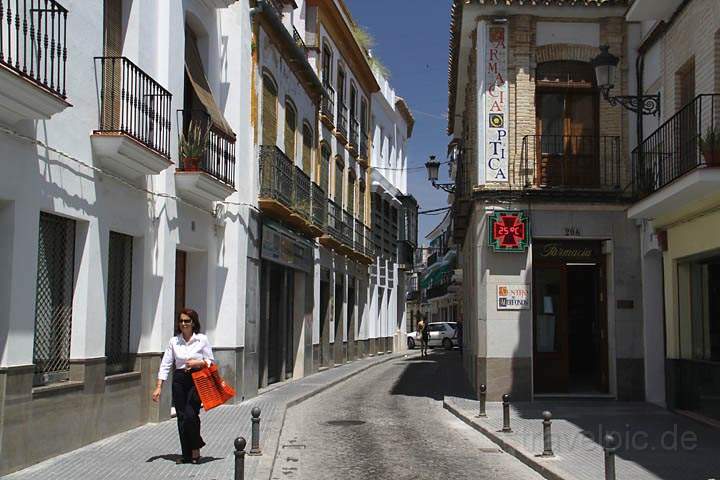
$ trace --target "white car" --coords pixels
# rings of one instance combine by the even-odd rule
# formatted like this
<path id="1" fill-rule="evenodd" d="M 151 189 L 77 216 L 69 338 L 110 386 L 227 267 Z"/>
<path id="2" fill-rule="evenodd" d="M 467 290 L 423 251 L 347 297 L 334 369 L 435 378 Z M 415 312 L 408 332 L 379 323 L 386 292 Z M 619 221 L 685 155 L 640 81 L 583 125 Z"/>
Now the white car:
<path id="1" fill-rule="evenodd" d="M 456 322 L 432 322 L 427 325 L 430 336 L 428 346 L 431 347 L 441 346 L 449 350 L 459 345 L 458 331 Z M 420 335 L 416 330 L 407 334 L 407 344 L 409 349 L 413 349 L 421 343 Z"/>

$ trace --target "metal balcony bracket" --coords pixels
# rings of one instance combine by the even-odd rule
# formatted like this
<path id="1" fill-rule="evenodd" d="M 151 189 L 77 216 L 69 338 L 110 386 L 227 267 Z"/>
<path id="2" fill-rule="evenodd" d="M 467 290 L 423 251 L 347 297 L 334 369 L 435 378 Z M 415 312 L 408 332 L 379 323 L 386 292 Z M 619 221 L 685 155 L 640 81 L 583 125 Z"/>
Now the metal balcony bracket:
<path id="1" fill-rule="evenodd" d="M 601 91 L 603 96 L 612 106 L 620 105 L 631 111 L 645 115 L 651 115 L 660 116 L 661 109 L 660 94 L 652 95 L 643 95 L 635 96 L 631 95 L 625 96 L 612 96 L 609 94 L 609 90 L 605 89 Z"/>

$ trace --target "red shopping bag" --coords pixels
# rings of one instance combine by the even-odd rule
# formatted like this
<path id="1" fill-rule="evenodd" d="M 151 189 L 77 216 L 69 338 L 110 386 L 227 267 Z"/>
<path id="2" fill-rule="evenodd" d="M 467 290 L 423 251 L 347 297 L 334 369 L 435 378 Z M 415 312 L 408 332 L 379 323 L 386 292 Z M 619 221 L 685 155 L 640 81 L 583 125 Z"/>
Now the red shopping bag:
<path id="1" fill-rule="evenodd" d="M 217 365 L 213 364 L 191 374 L 197 391 L 205 411 L 209 410 L 223 404 L 235 394 L 234 389 L 225 382 L 219 375 Z"/>

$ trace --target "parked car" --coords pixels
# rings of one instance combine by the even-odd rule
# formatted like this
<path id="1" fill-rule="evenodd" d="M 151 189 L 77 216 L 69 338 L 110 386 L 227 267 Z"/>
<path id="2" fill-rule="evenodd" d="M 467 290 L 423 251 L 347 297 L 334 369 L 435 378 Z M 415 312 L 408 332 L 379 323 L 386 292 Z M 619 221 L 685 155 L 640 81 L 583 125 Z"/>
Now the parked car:
<path id="1" fill-rule="evenodd" d="M 430 335 L 428 346 L 432 348 L 437 346 L 441 346 L 449 350 L 459 345 L 457 322 L 432 322 L 427 325 Z M 419 346 L 421 341 L 419 332 L 414 331 L 407 334 L 407 344 L 409 349 L 413 349 L 417 346 Z"/>

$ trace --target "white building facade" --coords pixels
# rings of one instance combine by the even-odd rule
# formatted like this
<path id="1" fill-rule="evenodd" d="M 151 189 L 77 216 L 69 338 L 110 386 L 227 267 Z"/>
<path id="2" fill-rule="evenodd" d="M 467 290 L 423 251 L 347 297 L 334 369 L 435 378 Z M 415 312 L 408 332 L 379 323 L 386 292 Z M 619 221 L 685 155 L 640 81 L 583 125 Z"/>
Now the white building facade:
<path id="1" fill-rule="evenodd" d="M 251 38 L 249 5 L 234 1 L 61 0 L 46 2 L 48 10 L 37 11 L 37 2 L 20 2 L 20 10 L 11 13 L 33 29 L 3 29 L 0 40 L 0 160 L 6 173 L 0 180 L 0 264 L 0 296 L 4 311 L 0 327 L 0 475 L 112 434 L 170 416 L 170 391 L 166 388 L 158 405 L 150 399 L 162 353 L 173 333 L 178 309 L 188 307 L 197 310 L 228 381 L 238 387 L 237 402 L 244 398 L 242 360 L 246 295 L 245 281 L 249 212 L 253 209 L 252 178 L 241 173 L 251 168 L 250 89 Z M 197 118 L 206 138 L 196 142 L 198 161 L 180 154 L 178 137 L 189 130 L 190 118 Z M 4 24 L 11 14 L 7 7 L 1 15 Z M 49 44 L 35 42 L 47 34 Z"/>

